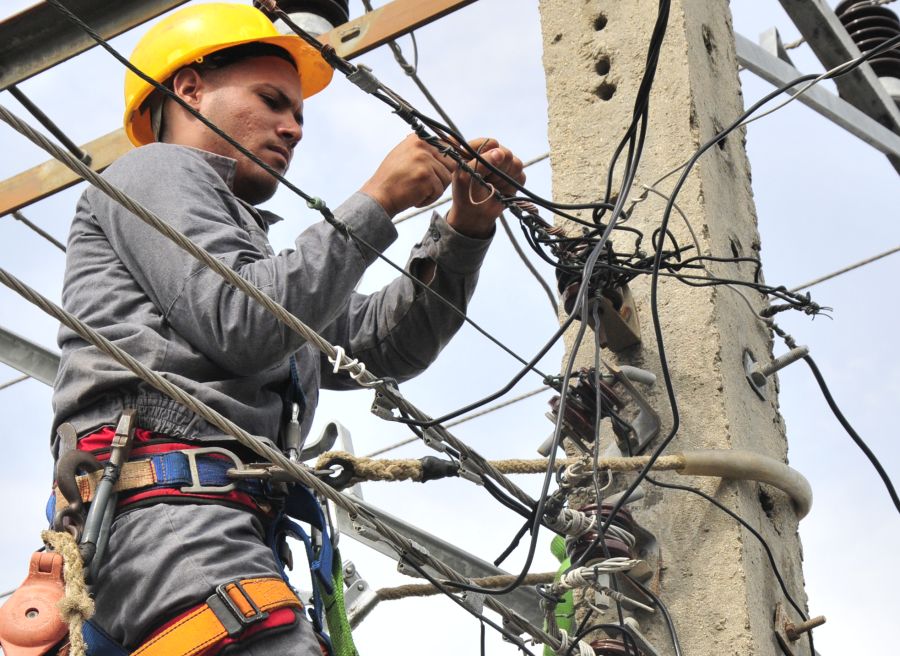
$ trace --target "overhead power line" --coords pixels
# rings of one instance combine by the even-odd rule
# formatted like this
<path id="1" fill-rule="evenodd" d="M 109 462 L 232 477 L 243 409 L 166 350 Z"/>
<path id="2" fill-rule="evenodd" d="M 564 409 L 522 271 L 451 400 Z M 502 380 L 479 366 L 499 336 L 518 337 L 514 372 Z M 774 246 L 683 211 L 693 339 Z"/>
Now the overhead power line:
<path id="1" fill-rule="evenodd" d="M 809 288 L 822 282 L 826 281 L 867 265 L 893 254 L 900 252 L 900 244 L 898 246 L 855 263 L 842 268 L 838 270 L 815 279 L 793 288 L 788 291 L 795 292 Z"/>
<path id="2" fill-rule="evenodd" d="M 444 424 L 446 428 L 455 426 L 504 408 L 548 390 L 548 387 L 542 387 L 513 398 L 486 408 L 480 411 L 474 412 Z M 396 443 L 367 454 L 363 457 L 371 458 L 391 451 L 408 444 L 419 441 L 419 437 L 414 437 Z"/>
<path id="3" fill-rule="evenodd" d="M 13 386 L 30 378 L 30 375 L 23 375 L 18 377 L 4 383 L 0 384 L 0 390 L 3 390 Z"/>
<path id="4" fill-rule="evenodd" d="M 16 210 L 11 213 L 11 216 L 18 221 L 22 222 L 26 226 L 40 236 L 55 246 L 63 252 L 66 252 L 66 247 L 59 241 L 47 232 L 26 218 L 20 211 Z"/>

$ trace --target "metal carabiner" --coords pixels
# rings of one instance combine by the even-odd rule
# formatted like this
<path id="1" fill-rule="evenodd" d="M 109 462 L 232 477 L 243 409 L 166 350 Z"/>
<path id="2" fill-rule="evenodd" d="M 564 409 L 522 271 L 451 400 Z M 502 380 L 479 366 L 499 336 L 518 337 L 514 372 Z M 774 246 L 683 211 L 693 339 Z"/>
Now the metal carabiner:
<path id="1" fill-rule="evenodd" d="M 52 528 L 57 531 L 65 531 L 71 533 L 78 541 L 81 536 L 86 518 L 85 508 L 77 480 L 79 472 L 89 473 L 102 469 L 102 465 L 93 454 L 83 451 L 73 450 L 66 453 L 58 460 L 56 468 L 56 480 L 57 488 L 69 504 L 67 507 L 56 511 L 52 523 Z"/>

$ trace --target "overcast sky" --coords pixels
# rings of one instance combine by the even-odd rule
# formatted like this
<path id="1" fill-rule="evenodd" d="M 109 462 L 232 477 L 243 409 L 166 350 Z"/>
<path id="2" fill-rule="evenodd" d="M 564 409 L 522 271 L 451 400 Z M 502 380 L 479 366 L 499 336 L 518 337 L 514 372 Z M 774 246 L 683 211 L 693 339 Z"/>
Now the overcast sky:
<path id="1" fill-rule="evenodd" d="M 851 653 L 885 654 L 897 606 L 893 594 L 900 582 L 894 562 L 900 539 L 898 517 L 874 471 L 830 414 L 807 369 L 800 364 L 780 374 L 782 411 L 788 427 L 790 464 L 810 479 L 815 495 L 813 510 L 801 525 L 810 613 L 827 615 L 829 624 L 817 631 L 817 647 L 823 656 Z M 768 283 L 793 286 L 900 243 L 897 174 L 884 156 L 797 103 L 750 126 L 747 139 Z M 418 32 L 419 73 L 468 136 L 494 135 L 527 160 L 547 151 L 546 106 L 537 3 L 506 0 L 483 0 Z M 834 308 L 832 320 L 782 314 L 781 324 L 813 353 L 846 415 L 895 477 L 900 479 L 900 448 L 894 438 L 900 421 L 900 368 L 896 337 L 900 257 L 895 256 L 814 288 L 814 299 Z M 1 497 L 0 591 L 12 588 L 23 579 L 29 553 L 37 547 L 52 470 L 47 447 L 51 417 L 49 388 L 30 379 L 0 392 Z M 305 135 L 288 178 L 334 207 L 363 183 L 390 147 L 407 134 L 403 122 L 339 78 L 330 89 L 307 104 Z M 517 529 L 518 521 L 470 483 L 454 480 L 426 484 L 369 484 L 367 499 L 492 561 Z M 85 143 L 121 125 L 123 69 L 105 53 L 95 49 L 20 85 L 77 143 Z M 512 254 L 505 237 L 497 235 L 469 314 L 522 355 L 533 354 L 558 325 L 543 293 Z M 384 603 L 357 630 L 358 647 L 366 654 L 427 652 L 437 655 L 477 653 L 478 624 L 446 599 Z M 403 389 L 409 398 L 432 415 L 441 414 L 498 389 L 517 369 L 516 362 L 466 327 L 433 368 Z M 544 417 L 548 392 L 460 427 L 453 432 L 490 458 L 531 457 L 552 427 Z M 60 296 L 64 255 L 9 216 L 0 219 L 0 265 L 55 300 Z M 369 392 L 325 395 L 318 410 L 317 426 L 337 418 L 351 430 L 357 453 L 366 453 L 407 437 L 403 431 L 368 415 Z M 55 350 L 55 322 L 5 289 L 0 289 L 1 325 Z M 766 27 L 778 26 L 787 42 L 799 36 L 775 0 L 731 2 L 737 31 L 754 40 Z M 64 242 L 80 186 L 22 210 L 27 217 Z M 290 247 L 294 236 L 318 217 L 284 190 L 266 206 L 288 218 L 272 231 L 276 249 Z M 345 539 L 343 550 L 374 588 L 406 583 L 385 559 Z M 46 156 L 3 125 L 0 177 L 6 178 L 45 160 Z M 424 109 L 426 104 L 384 51 L 362 58 L 385 81 Z M 387 254 L 400 262 L 426 226 L 421 218 L 402 224 L 399 240 Z M 530 188 L 550 196 L 550 170 L 546 162 L 528 170 Z M 771 88 L 745 72 L 741 76 L 748 105 Z M 791 53 L 804 73 L 822 70 L 805 46 Z M 372 290 L 391 277 L 385 266 L 375 266 L 362 287 Z M 534 570 L 556 569 L 544 540 Z M 127 54 L 144 28 L 113 41 Z M 547 370 L 557 370 L 562 353 L 558 347 L 543 360 Z M 1 13 L 6 17 L 32 3 L 6 0 Z M 418 444 L 395 451 L 395 456 L 425 455 L 428 449 Z M 492 637 L 488 653 L 511 654 L 515 650 Z M 512 395 L 540 387 L 539 377 L 526 378 Z M 1 104 L 25 115 L 9 94 L 0 94 Z M 0 383 L 19 374 L 0 365 Z M 654 180 L 661 171 L 640 171 L 640 181 Z M 534 490 L 537 480 L 521 480 L 523 487 Z M 401 42 L 412 59 L 409 38 Z M 351 14 L 363 11 L 352 2 Z"/>

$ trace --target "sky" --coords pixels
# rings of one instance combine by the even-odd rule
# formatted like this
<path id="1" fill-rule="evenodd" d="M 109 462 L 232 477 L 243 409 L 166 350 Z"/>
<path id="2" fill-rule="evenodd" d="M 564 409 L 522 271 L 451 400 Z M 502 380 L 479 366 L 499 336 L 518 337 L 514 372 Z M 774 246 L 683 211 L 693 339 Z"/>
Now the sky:
<path id="1" fill-rule="evenodd" d="M 900 580 L 893 563 L 900 540 L 898 517 L 873 469 L 832 417 L 806 367 L 796 364 L 780 373 L 780 401 L 788 432 L 790 465 L 810 479 L 815 499 L 811 514 L 800 523 L 810 613 L 827 615 L 828 623 L 816 632 L 817 650 L 824 656 L 846 652 L 884 653 L 897 606 L 893 594 Z M 897 174 L 883 155 L 796 102 L 749 127 L 747 137 L 766 281 L 791 287 L 900 244 Z M 468 136 L 494 136 L 526 160 L 547 152 L 546 102 L 537 3 L 483 0 L 417 31 L 420 76 Z M 845 414 L 896 480 L 900 477 L 900 448 L 893 437 L 900 422 L 900 369 L 895 328 L 900 320 L 895 283 L 900 277 L 900 256 L 894 256 L 815 287 L 813 299 L 833 309 L 831 319 L 782 314 L 781 325 L 810 349 Z M 406 126 L 379 103 L 338 78 L 326 92 L 306 103 L 304 136 L 288 178 L 334 207 L 363 184 L 389 149 L 406 135 Z M 49 388 L 32 379 L 0 391 L 0 442 L 6 451 L 0 461 L 0 524 L 0 592 L 16 587 L 23 577 L 30 552 L 37 548 L 51 476 L 48 438 L 51 419 Z M 479 489 L 460 479 L 422 484 L 371 483 L 364 487 L 366 499 L 488 560 L 495 558 L 518 527 L 518 521 Z M 78 143 L 85 143 L 121 125 L 123 69 L 104 52 L 95 49 L 21 84 L 20 88 Z M 504 235 L 497 234 L 469 315 L 520 354 L 532 355 L 554 331 L 558 323 L 545 296 L 514 255 Z M 477 653 L 479 625 L 447 599 L 384 602 L 355 633 L 361 653 L 419 653 L 424 643 L 434 655 Z M 432 415 L 442 414 L 500 388 L 517 369 L 517 363 L 466 326 L 430 370 L 403 388 L 407 397 Z M 489 458 L 531 457 L 552 429 L 544 416 L 551 393 L 545 393 L 461 426 L 453 432 Z M 59 251 L 9 216 L 0 218 L 0 265 L 54 300 L 59 300 L 64 259 Z M 369 414 L 370 392 L 325 394 L 318 409 L 316 429 L 337 418 L 350 430 L 357 453 L 367 453 L 408 437 L 398 426 L 383 423 Z M 54 321 L 4 288 L 0 290 L 0 325 L 56 351 Z M 799 35 L 776 0 L 731 2 L 736 31 L 754 40 L 766 27 L 777 26 L 787 42 Z M 29 219 L 64 242 L 81 185 L 22 210 Z M 318 217 L 284 189 L 266 207 L 286 217 L 271 233 L 276 250 L 290 246 L 295 235 Z M 374 588 L 410 582 L 383 557 L 344 538 L 341 549 Z M 0 127 L 0 178 L 7 178 L 48 158 L 4 125 Z M 422 109 L 427 105 L 384 48 L 361 58 L 383 80 Z M 399 240 L 386 254 L 400 263 L 426 226 L 422 217 L 401 224 Z M 528 187 L 549 197 L 551 174 L 547 161 L 528 169 Z M 746 71 L 740 75 L 746 104 L 770 91 L 770 87 Z M 374 290 L 393 276 L 385 266 L 375 265 L 361 284 L 364 291 Z M 811 52 L 804 46 L 790 53 L 803 73 L 822 71 Z M 556 569 L 544 535 L 539 547 L 535 571 Z M 143 27 L 112 41 L 118 50 L 129 53 Z M 391 453 L 397 457 L 420 457 L 429 451 L 416 443 Z M 514 648 L 491 636 L 487 653 L 512 655 Z M 563 351 L 558 346 L 542 361 L 545 368 L 558 371 Z M 22 0 L 6 0 L 0 18 L 32 4 Z M 541 387 L 538 376 L 521 381 L 512 395 Z M 0 103 L 24 117 L 26 112 L 5 92 Z M 516 481 L 535 494 L 538 480 L 522 477 Z M 19 374 L 0 365 L 0 384 Z M 653 180 L 662 172 L 640 171 L 640 180 Z M 518 553 L 507 564 L 513 571 L 522 563 Z M 411 41 L 400 41 L 411 60 Z M 351 15 L 363 11 L 354 0 Z"/>

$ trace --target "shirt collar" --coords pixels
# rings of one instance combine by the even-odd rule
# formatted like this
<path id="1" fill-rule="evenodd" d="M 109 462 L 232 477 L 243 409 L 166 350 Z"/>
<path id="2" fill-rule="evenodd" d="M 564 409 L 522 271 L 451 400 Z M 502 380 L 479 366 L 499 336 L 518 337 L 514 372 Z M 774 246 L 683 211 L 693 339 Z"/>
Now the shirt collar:
<path id="1" fill-rule="evenodd" d="M 230 190 L 234 191 L 233 185 L 237 164 L 236 159 L 188 146 L 183 146 L 194 152 L 206 161 L 224 181 Z M 282 220 L 280 216 L 267 210 L 260 209 L 238 198 L 236 199 L 250 211 L 254 218 L 258 218 L 262 228 L 267 231 L 269 226 Z"/>

